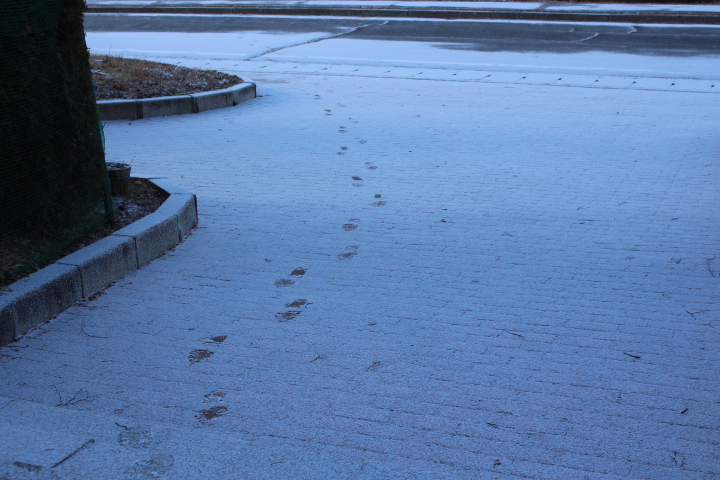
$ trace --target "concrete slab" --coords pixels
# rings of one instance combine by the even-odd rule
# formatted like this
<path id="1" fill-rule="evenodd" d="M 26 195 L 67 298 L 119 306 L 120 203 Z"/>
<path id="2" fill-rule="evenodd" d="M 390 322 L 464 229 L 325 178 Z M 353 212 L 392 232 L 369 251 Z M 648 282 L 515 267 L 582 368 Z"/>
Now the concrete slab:
<path id="1" fill-rule="evenodd" d="M 239 104 L 251 99 L 256 98 L 256 85 L 251 82 L 246 82 L 234 90 L 233 89 L 235 105 Z"/>
<path id="2" fill-rule="evenodd" d="M 136 245 L 134 239 L 124 236 L 111 235 L 92 244 L 59 260 L 58 264 L 77 266 L 81 274 L 83 290 L 83 297 L 87 297 L 117 280 L 138 269 Z"/>
<path id="3" fill-rule="evenodd" d="M 487 76 L 481 79 L 482 82 L 487 83 L 516 83 L 522 79 L 526 75 L 522 73 L 516 72 L 490 72 Z"/>
<path id="4" fill-rule="evenodd" d="M 227 90 L 191 94 L 193 101 L 193 109 L 194 113 L 220 108 L 224 108 L 235 105 L 233 92 Z"/>
<path id="5" fill-rule="evenodd" d="M 545 85 L 551 85 L 562 80 L 562 74 L 533 73 L 529 73 L 521 76 L 517 83 L 518 84 Z"/>
<path id="6" fill-rule="evenodd" d="M 559 74 L 556 81 L 551 84 L 561 86 L 579 86 L 588 87 L 593 85 L 598 78 L 597 76 L 589 75 L 563 74 Z"/>
<path id="7" fill-rule="evenodd" d="M 673 80 L 665 78 L 632 78 L 631 88 L 635 89 L 646 90 L 669 90 L 673 81 Z"/>

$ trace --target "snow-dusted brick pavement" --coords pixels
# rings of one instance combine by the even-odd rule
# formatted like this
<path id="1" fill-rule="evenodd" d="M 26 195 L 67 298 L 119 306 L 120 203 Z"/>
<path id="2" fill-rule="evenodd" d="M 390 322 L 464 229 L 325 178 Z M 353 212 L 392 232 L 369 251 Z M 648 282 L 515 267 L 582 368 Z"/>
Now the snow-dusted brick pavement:
<path id="1" fill-rule="evenodd" d="M 259 98 L 240 106 L 194 115 L 105 124 L 109 161 L 130 161 L 138 174 L 161 173 L 199 196 L 200 227 L 176 249 L 1 352 L 0 395 L 117 418 L 120 445 L 125 426 L 163 423 L 188 434 L 187 441 L 227 436 L 289 456 L 282 474 L 271 461 L 254 461 L 249 449 L 225 453 L 237 459 L 236 478 L 714 479 L 720 477 L 720 190 L 720 106 L 715 94 L 634 90 L 256 73 Z M 154 448 L 156 470 L 170 478 L 194 478 L 180 466 L 179 447 L 159 442 Z M 105 478 L 153 478 L 143 469 L 151 452 L 137 447 L 135 464 L 116 462 Z M 92 465 L 93 446 L 54 469 L 61 478 L 69 478 L 75 465 Z M 205 465 L 207 478 L 234 478 L 214 473 L 218 465 Z"/>

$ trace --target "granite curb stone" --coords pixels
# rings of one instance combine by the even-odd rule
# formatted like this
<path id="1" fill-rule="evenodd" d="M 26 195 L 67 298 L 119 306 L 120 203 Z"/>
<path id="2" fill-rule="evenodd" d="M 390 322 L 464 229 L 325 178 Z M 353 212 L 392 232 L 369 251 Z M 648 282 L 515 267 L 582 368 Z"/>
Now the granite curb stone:
<path id="1" fill-rule="evenodd" d="M 164 202 L 153 215 L 168 215 L 175 214 L 177 217 L 177 227 L 178 241 L 182 241 L 182 239 L 197 223 L 196 197 L 192 194 L 185 194 L 175 193 Z"/>
<path id="2" fill-rule="evenodd" d="M 214 109 L 235 106 L 250 99 L 255 98 L 256 94 L 255 89 L 255 84 L 250 82 L 246 82 L 240 85 L 252 85 L 252 87 L 242 87 L 244 88 L 230 87 L 225 89 L 208 92 L 199 93 L 191 95 L 193 102 L 193 112 L 196 113 Z"/>
<path id="3" fill-rule="evenodd" d="M 13 309 L 6 306 L 1 308 L 0 309 L 0 346 L 9 344 L 15 340 L 15 314 Z"/>
<path id="4" fill-rule="evenodd" d="M 170 195 L 163 204 L 153 213 L 74 253 L 10 285 L 6 291 L 0 293 L 0 346 L 11 343 L 34 328 L 62 312 L 79 300 L 87 297 L 145 265 L 182 241 L 198 221 L 195 195 L 173 184 L 166 178 L 147 179 Z"/>
<path id="5" fill-rule="evenodd" d="M 251 82 L 244 82 L 234 86 L 224 89 L 194 94 L 133 100 L 103 100 L 97 102 L 101 120 L 134 120 L 162 116 L 195 113 L 220 108 L 234 106 L 256 97 L 256 85 Z"/>
<path id="6" fill-rule="evenodd" d="M 137 247 L 133 238 L 116 235 L 110 235 L 88 246 L 57 261 L 57 264 L 69 265 L 77 267 L 81 273 L 83 297 L 87 297 L 111 283 L 122 278 L 133 271 L 137 269 Z"/>
<path id="7" fill-rule="evenodd" d="M 171 195 L 175 194 L 190 195 L 195 195 L 186 189 L 170 181 L 165 177 L 162 176 L 146 175 L 143 178 L 151 181 L 155 185 Z"/>
<path id="8" fill-rule="evenodd" d="M 158 177 L 148 176 L 147 179 L 151 181 L 157 186 L 172 195 L 158 210 L 166 208 L 171 208 L 178 213 L 178 225 L 180 232 L 180 238 L 183 238 L 197 223 L 198 214 L 197 213 L 197 198 L 194 194 L 187 190 L 174 184 L 163 177 Z"/>
<path id="9" fill-rule="evenodd" d="M 12 289 L 0 298 L 0 319 L 8 314 L 13 321 L 13 336 L 17 338 L 27 333 L 38 325 L 50 319 L 70 307 L 73 303 L 82 298 L 82 280 L 80 270 L 77 266 L 54 263 L 12 284 Z M 3 331 L 2 337 L 7 336 Z"/>
<path id="10" fill-rule="evenodd" d="M 179 240 L 178 229 L 177 225 L 178 219 L 177 215 L 166 216 L 155 212 L 122 229 L 115 232 L 115 235 L 129 237 L 135 239 L 137 250 L 137 264 L 139 268 L 147 264 L 151 261 L 160 256 L 168 249 L 178 244 Z"/>
<path id="11" fill-rule="evenodd" d="M 235 7 L 225 6 L 204 6 L 200 7 L 162 6 L 155 5 L 149 6 L 120 7 L 116 6 L 95 6 L 89 5 L 87 13 L 176 14 L 261 15 L 291 15 L 355 17 L 382 17 L 493 20 L 555 21 L 560 22 L 604 22 L 650 24 L 687 24 L 716 25 L 720 24 L 720 15 L 712 13 L 672 12 L 598 12 L 586 11 L 570 12 L 527 10 L 523 11 L 511 10 L 485 10 L 454 8 L 439 9 L 435 8 L 375 7 L 301 6 L 276 6 L 264 5 Z"/>
<path id="12" fill-rule="evenodd" d="M 188 114 L 193 113 L 193 98 L 189 95 L 181 95 L 177 96 L 171 96 L 147 99 L 151 101 L 137 101 L 142 111 L 142 118 Z"/>
<path id="13" fill-rule="evenodd" d="M 142 118 L 142 111 L 138 100 L 122 99 L 121 100 L 97 101 L 98 109 L 101 119 L 102 120 L 133 119 Z"/>

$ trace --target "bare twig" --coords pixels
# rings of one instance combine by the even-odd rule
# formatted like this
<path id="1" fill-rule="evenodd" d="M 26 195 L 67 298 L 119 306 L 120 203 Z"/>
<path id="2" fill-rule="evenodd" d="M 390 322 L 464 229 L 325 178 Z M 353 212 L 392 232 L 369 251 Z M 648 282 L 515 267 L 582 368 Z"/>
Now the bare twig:
<path id="1" fill-rule="evenodd" d="M 693 312 L 689 311 L 690 310 L 685 310 L 693 319 L 697 319 L 696 316 L 697 314 L 701 314 L 706 312 L 706 310 L 701 310 L 703 309 Z"/>
<path id="2" fill-rule="evenodd" d="M 719 257 L 712 257 L 714 258 L 707 259 L 706 263 L 710 274 L 713 278 L 715 278 L 715 274 L 712 268 L 712 262 L 718 258 Z"/>
<path id="3" fill-rule="evenodd" d="M 72 452 L 58 462 L 54 464 L 51 468 L 55 468 L 73 456 L 80 451 L 84 449 L 95 442 L 95 440 L 94 439 L 90 439 L 85 442 L 82 445 Z"/>
<path id="4" fill-rule="evenodd" d="M 369 371 L 377 369 L 381 364 L 381 362 L 379 361 L 374 361 L 370 366 L 366 368 L 366 371 Z"/>
<path id="5" fill-rule="evenodd" d="M 58 405 L 62 404 L 62 396 L 59 391 L 59 390 L 56 385 L 53 384 L 52 386 L 53 386 L 57 393 L 59 398 L 59 403 Z"/>
<path id="6" fill-rule="evenodd" d="M 106 336 L 102 336 L 92 335 L 86 332 L 85 328 L 85 320 L 83 319 L 80 327 L 82 332 L 86 335 L 90 337 L 95 338 L 107 339 L 110 338 Z"/>
<path id="7" fill-rule="evenodd" d="M 54 387 L 59 397 L 59 402 L 56 407 L 72 405 L 84 401 L 91 401 L 91 398 L 94 397 L 82 388 L 77 391 L 69 400 L 63 402 L 63 398 L 57 386 L 53 384 L 52 386 Z M 81 395 L 84 391 L 84 395 Z"/>

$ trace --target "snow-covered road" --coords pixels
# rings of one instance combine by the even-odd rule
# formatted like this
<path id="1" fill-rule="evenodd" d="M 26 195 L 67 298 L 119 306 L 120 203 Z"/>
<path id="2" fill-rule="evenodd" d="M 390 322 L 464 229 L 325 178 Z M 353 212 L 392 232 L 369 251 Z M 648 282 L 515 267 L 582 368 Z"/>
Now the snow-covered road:
<path id="1" fill-rule="evenodd" d="M 266 71 L 392 77 L 405 76 L 443 80 L 497 80 L 513 83 L 594 86 L 613 86 L 618 83 L 628 88 L 713 92 L 720 89 L 720 56 L 715 49 L 694 51 L 691 47 L 653 50 L 643 44 L 633 49 L 624 49 L 616 44 L 640 28 L 626 25 L 608 26 L 610 31 L 597 33 L 597 27 L 582 24 L 550 25 L 522 22 L 522 29 L 549 28 L 550 42 L 540 35 L 536 41 L 524 30 L 513 34 L 529 38 L 522 44 L 520 39 L 505 47 L 484 45 L 503 44 L 503 40 L 493 40 L 498 35 L 474 40 L 465 37 L 415 41 L 401 39 L 381 40 L 375 35 L 361 36 L 360 31 L 382 29 L 390 20 L 353 20 L 352 24 L 324 19 L 323 25 L 312 19 L 287 19 L 293 26 L 279 25 L 276 30 L 208 31 L 183 32 L 147 31 L 154 22 L 164 29 L 170 16 L 124 16 L 142 25 L 141 31 L 88 31 L 87 42 L 93 53 L 148 58 L 199 68 L 213 68 L 232 73 L 252 74 Z M 713 41 L 720 38 L 720 27 L 652 26 L 649 44 L 665 36 L 678 43 L 693 35 Z M 487 25 L 488 30 L 495 30 L 500 22 L 450 22 L 408 20 L 415 32 L 424 24 L 437 29 L 436 25 Z M 222 22 L 222 16 L 210 16 L 206 21 Z M 304 24 L 320 28 L 316 31 L 297 27 Z M 628 81 L 600 77 L 628 77 Z M 521 75 L 497 75 L 501 72 L 513 72 Z M 599 35 L 605 40 L 593 44 Z M 403 21 L 393 20 L 394 26 Z"/>

